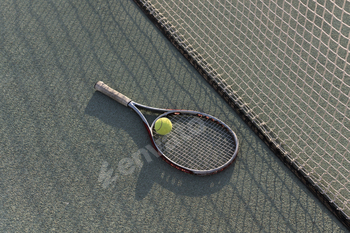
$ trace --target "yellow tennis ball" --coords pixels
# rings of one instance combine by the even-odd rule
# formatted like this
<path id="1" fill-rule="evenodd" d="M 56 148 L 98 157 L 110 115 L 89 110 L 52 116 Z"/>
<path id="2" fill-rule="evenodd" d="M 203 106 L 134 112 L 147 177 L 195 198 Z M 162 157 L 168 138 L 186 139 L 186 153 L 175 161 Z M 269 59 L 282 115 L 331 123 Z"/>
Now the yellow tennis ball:
<path id="1" fill-rule="evenodd" d="M 161 135 L 165 135 L 169 133 L 172 129 L 172 125 L 171 121 L 167 118 L 166 117 L 162 117 L 157 120 L 154 127 L 157 133 Z"/>

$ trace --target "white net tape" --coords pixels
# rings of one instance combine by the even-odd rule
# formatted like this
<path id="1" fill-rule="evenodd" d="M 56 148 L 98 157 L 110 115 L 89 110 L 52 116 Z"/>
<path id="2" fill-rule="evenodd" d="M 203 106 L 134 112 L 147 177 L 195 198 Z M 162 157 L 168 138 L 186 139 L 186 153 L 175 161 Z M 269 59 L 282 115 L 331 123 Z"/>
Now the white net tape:
<path id="1" fill-rule="evenodd" d="M 237 94 L 260 120 L 261 124 L 266 124 L 296 163 L 346 214 L 350 217 L 350 160 L 350 40 L 350 2 L 345 0 L 332 1 L 328 0 L 309 1 L 305 0 L 267 0 L 263 1 L 231 0 L 210 1 L 206 0 L 144 0 L 144 4 L 149 4 L 166 21 L 171 24 L 171 30 L 182 39 L 183 44 L 201 56 L 217 73 L 227 92 Z"/>

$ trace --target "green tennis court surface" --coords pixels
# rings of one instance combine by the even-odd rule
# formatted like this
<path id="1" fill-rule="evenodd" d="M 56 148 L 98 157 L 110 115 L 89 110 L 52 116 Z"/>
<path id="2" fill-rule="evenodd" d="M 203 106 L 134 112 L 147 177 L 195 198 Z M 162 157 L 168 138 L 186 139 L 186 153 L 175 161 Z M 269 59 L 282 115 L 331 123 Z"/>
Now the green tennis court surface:
<path id="1" fill-rule="evenodd" d="M 252 232 L 346 232 L 346 228 L 333 216 L 279 160 L 193 68 L 146 17 L 132 1 L 14 1 L 2 0 L 0 4 L 0 137 L 0 175 L 0 232 Z M 171 167 L 149 151 L 150 141 L 141 120 L 133 111 L 94 91 L 93 86 L 99 79 L 138 102 L 157 107 L 189 109 L 206 112 L 221 119 L 235 131 L 240 141 L 240 150 L 236 162 L 224 172 L 208 177 L 199 177 L 185 174 Z"/>

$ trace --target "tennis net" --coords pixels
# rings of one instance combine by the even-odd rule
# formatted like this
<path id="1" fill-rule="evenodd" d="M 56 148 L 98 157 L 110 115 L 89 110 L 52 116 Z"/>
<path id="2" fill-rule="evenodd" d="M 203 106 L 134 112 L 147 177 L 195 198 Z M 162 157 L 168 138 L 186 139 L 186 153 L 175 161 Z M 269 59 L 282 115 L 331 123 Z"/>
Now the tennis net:
<path id="1" fill-rule="evenodd" d="M 134 0 L 157 26 L 221 95 L 284 162 L 349 229 L 350 223 L 350 94 L 350 2 L 345 0 L 262 0 L 221 0 L 217 1 L 201 0 Z"/>

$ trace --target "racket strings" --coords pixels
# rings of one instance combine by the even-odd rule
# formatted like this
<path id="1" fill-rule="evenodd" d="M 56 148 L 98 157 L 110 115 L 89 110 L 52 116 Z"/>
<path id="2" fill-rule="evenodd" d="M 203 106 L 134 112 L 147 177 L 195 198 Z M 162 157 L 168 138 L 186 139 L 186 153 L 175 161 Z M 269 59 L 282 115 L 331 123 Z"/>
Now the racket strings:
<path id="1" fill-rule="evenodd" d="M 222 125 L 208 118 L 198 116 L 189 114 L 174 114 L 166 116 L 172 121 L 173 127 L 172 131 L 168 134 L 163 136 L 154 133 L 155 142 L 159 150 L 171 161 L 183 167 L 194 170 L 212 170 L 217 168 L 223 166 L 232 159 L 236 149 L 236 141 L 228 129 Z"/>

